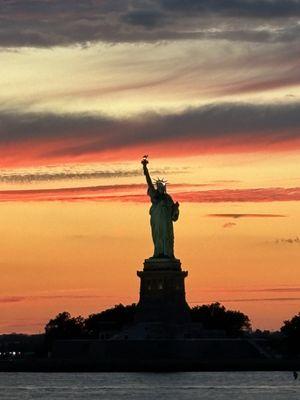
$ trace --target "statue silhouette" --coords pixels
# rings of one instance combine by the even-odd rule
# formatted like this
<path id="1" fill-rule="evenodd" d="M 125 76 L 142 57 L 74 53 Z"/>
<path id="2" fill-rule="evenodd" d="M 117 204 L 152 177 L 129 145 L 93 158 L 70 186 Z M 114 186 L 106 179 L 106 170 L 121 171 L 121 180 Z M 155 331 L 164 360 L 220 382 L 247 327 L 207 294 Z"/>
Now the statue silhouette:
<path id="1" fill-rule="evenodd" d="M 162 179 L 157 179 L 154 184 L 152 181 L 147 167 L 148 161 L 148 156 L 144 156 L 141 162 L 143 166 L 143 170 L 148 187 L 147 193 L 151 199 L 150 218 L 152 237 L 154 245 L 154 253 L 153 258 L 174 258 L 174 240 L 173 221 L 177 220 L 179 216 L 179 202 L 175 203 L 170 195 L 166 193 L 166 181 Z"/>

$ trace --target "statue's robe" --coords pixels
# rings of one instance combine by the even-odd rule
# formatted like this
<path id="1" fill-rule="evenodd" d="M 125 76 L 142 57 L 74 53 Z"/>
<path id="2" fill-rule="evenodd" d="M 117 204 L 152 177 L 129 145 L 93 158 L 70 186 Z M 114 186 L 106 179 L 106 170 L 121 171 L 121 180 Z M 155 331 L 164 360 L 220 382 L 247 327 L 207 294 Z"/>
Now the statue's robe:
<path id="1" fill-rule="evenodd" d="M 151 199 L 152 205 L 150 209 L 150 217 L 152 235 L 154 246 L 154 253 L 153 257 L 165 257 L 174 258 L 174 240 L 173 221 L 177 221 L 179 212 L 171 196 L 166 193 L 161 193 L 154 188 L 149 187 L 148 190 L 148 194 Z"/>

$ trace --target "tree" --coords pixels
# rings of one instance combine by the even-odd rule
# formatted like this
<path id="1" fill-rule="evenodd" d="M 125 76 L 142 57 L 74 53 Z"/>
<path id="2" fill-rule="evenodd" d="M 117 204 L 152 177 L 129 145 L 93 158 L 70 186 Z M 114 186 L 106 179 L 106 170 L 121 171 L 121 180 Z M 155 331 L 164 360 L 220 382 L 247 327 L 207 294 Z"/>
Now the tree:
<path id="1" fill-rule="evenodd" d="M 78 317 L 71 317 L 70 313 L 66 312 L 59 313 L 55 318 L 50 320 L 45 327 L 45 339 L 48 349 L 52 345 L 53 341 L 57 339 L 68 339 L 79 338 L 83 336 L 84 332 L 84 318 L 80 316 Z"/>
<path id="2" fill-rule="evenodd" d="M 211 329 L 220 330 L 224 330 L 228 336 L 239 336 L 251 328 L 250 320 L 248 316 L 239 311 L 228 310 L 223 306 L 217 302 L 209 305 L 196 306 L 191 309 L 191 316 L 192 322 L 197 322 L 202 324 L 204 329 L 210 330 Z"/>
<path id="3" fill-rule="evenodd" d="M 300 354 L 300 313 L 296 314 L 291 320 L 288 320 L 284 321 L 283 325 L 280 329 L 285 338 L 285 341 L 286 347 L 289 353 L 294 354 Z"/>
<path id="4" fill-rule="evenodd" d="M 86 319 L 84 324 L 85 330 L 89 336 L 98 337 L 100 332 L 107 329 L 111 329 L 120 330 L 125 325 L 133 323 L 135 315 L 136 309 L 136 304 L 133 304 L 125 306 L 121 304 L 113 306 L 115 307 L 108 309 L 96 314 L 92 314 Z"/>
<path id="5" fill-rule="evenodd" d="M 62 312 L 48 322 L 45 328 L 46 344 L 50 347 L 54 340 L 61 339 L 70 339 L 86 337 L 91 337 L 98 338 L 99 334 L 121 330 L 125 326 L 134 323 L 137 306 L 133 304 L 125 306 L 120 304 L 99 313 L 92 314 L 85 319 L 81 317 L 73 317 L 67 312 Z M 239 311 L 226 310 L 220 303 L 213 303 L 209 305 L 197 306 L 190 309 L 192 322 L 200 322 L 203 326 L 203 328 L 208 330 L 212 329 L 225 331 L 228 336 L 240 336 L 245 330 L 249 330 L 251 326 L 248 316 Z"/>

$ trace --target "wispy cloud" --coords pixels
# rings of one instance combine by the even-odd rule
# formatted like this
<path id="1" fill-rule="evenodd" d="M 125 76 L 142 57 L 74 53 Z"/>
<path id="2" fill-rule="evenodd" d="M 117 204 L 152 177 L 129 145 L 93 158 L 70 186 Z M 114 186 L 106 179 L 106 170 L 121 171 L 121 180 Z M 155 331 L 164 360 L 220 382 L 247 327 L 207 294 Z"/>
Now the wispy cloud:
<path id="1" fill-rule="evenodd" d="M 241 218 L 268 218 L 285 217 L 285 215 L 278 214 L 258 213 L 244 213 L 240 214 L 236 213 L 222 213 L 218 214 L 208 214 L 207 216 L 211 217 L 224 218 L 232 218 L 236 219 Z"/>
<path id="2" fill-rule="evenodd" d="M 285 286 L 283 287 L 265 287 L 255 288 L 251 287 L 231 288 L 225 288 L 221 287 L 213 288 L 201 288 L 201 291 L 207 292 L 211 292 L 215 293 L 216 292 L 245 293 L 245 292 L 249 293 L 265 293 L 263 292 L 285 293 L 300 292 L 300 287 L 298 286 Z"/>
<path id="3" fill-rule="evenodd" d="M 71 294 L 65 293 L 67 294 L 55 294 L 43 295 L 21 296 L 0 296 L 0 304 L 15 303 L 25 302 L 30 301 L 36 301 L 38 300 L 45 301 L 57 299 L 85 299 L 102 298 L 106 298 L 109 296 L 103 296 L 95 294 Z"/>
<path id="4" fill-rule="evenodd" d="M 300 239 L 297 235 L 297 237 L 291 238 L 281 238 L 276 240 L 275 243 L 278 244 L 298 244 L 299 246 L 300 242 Z"/>
<path id="5" fill-rule="evenodd" d="M 23 301 L 27 298 L 23 296 L 1 296 L 0 299 L 0 303 L 18 303 Z"/>
<path id="6" fill-rule="evenodd" d="M 106 201 L 129 202 L 148 202 L 149 198 L 146 194 L 146 185 L 142 184 L 127 184 L 123 185 L 104 185 L 51 189 L 11 190 L 4 190 L 0 191 L 0 201 Z M 261 202 L 284 201 L 300 201 L 300 187 L 290 188 L 228 189 L 210 190 L 197 190 L 197 184 L 176 184 L 171 186 L 171 192 L 176 200 L 180 202 L 209 203 L 232 202 Z M 284 215 L 276 214 L 237 214 L 213 214 L 208 216 L 223 218 L 272 218 L 285 217 Z"/>
<path id="7" fill-rule="evenodd" d="M 237 225 L 238 224 L 231 222 L 230 222 L 223 224 L 222 227 L 225 228 L 231 228 Z"/>
<path id="8" fill-rule="evenodd" d="M 298 302 L 300 298 L 297 296 L 291 294 L 300 293 L 300 287 L 296 286 L 288 286 L 284 287 L 271 287 L 251 288 L 247 287 L 239 288 L 218 288 L 202 289 L 203 292 L 211 292 L 215 297 L 215 293 L 219 293 L 220 298 L 219 296 L 212 301 L 217 301 L 221 303 L 240 303 L 247 302 L 251 303 L 270 302 Z M 196 304 L 201 304 L 209 302 L 204 299 L 192 299 L 189 303 Z M 229 293 L 235 293 L 239 296 L 238 293 L 242 295 L 240 297 L 229 297 L 225 295 Z M 243 296 L 244 293 L 252 293 L 251 297 Z M 271 293 L 274 295 L 271 297 L 266 297 L 267 293 Z"/>
<path id="9" fill-rule="evenodd" d="M 300 188 L 279 188 L 281 187 L 274 188 L 261 188 L 239 189 L 234 189 L 212 190 L 189 192 L 179 194 L 175 194 L 179 201 L 196 202 L 245 202 L 261 202 L 284 201 L 296 201 L 300 200 Z M 282 215 L 276 215 L 276 217 L 282 217 Z"/>
<path id="10" fill-rule="evenodd" d="M 254 289 L 251 291 L 268 292 L 300 292 L 300 287 L 277 287 L 273 288 L 265 288 L 254 290 Z"/>
<path id="11" fill-rule="evenodd" d="M 258 298 L 255 297 L 251 298 L 217 298 L 212 301 L 217 301 L 221 303 L 237 303 L 250 302 L 248 303 L 257 302 L 290 302 L 299 301 L 300 297 L 274 297 Z M 200 304 L 207 303 L 207 300 L 194 300 L 189 302 L 189 303 L 196 304 Z"/>
<path id="12" fill-rule="evenodd" d="M 43 171 L 37 171 L 5 170 L 0 171 L 0 182 L 7 183 L 26 183 L 51 181 L 74 180 L 72 179 L 81 180 L 96 179 L 119 178 L 124 178 L 141 176 L 141 169 L 122 169 L 106 170 L 93 168 L 85 169 L 81 166 L 80 168 L 70 166 L 55 168 L 45 167 Z M 168 168 L 153 170 L 152 173 L 156 175 L 187 173 L 187 169 L 173 168 Z M 61 171 L 56 171 L 59 168 Z"/>
<path id="13" fill-rule="evenodd" d="M 270 302 L 280 302 L 299 301 L 300 299 L 300 297 L 275 297 L 273 298 L 247 298 L 227 299 L 222 299 L 218 300 L 218 301 L 226 303 L 227 302 Z"/>

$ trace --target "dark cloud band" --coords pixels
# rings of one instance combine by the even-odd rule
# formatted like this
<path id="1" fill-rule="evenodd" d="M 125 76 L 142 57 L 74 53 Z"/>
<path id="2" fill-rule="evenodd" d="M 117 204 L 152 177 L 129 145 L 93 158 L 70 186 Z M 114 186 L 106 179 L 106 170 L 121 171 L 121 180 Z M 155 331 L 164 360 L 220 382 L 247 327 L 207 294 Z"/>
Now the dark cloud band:
<path id="1" fill-rule="evenodd" d="M 163 7 L 163 9 L 183 13 L 199 13 L 209 15 L 215 15 L 257 18 L 267 18 L 274 17 L 279 18 L 288 17 L 292 17 L 300 14 L 300 2 L 296 0 L 217 0 L 159 0 Z"/>
<path id="2" fill-rule="evenodd" d="M 218 153 L 243 151 L 272 150 L 278 148 L 282 151 L 286 148 L 290 150 L 299 148 L 300 130 L 300 103 L 259 104 L 235 103 L 212 104 L 196 108 L 189 108 L 179 113 L 162 114 L 158 113 L 146 113 L 134 118 L 122 119 L 115 119 L 99 115 L 73 114 L 28 113 L 0 111 L 0 150 L 3 156 L 1 162 L 5 165 L 14 162 L 17 151 L 21 154 L 26 148 L 26 159 L 45 160 L 52 160 L 65 158 L 70 162 L 74 161 L 78 156 L 88 159 L 91 154 L 109 154 L 110 159 L 114 159 L 114 153 L 121 150 L 126 150 L 123 157 L 130 157 L 131 150 L 137 148 L 150 149 L 154 146 L 159 146 L 165 154 L 164 149 L 168 149 L 167 154 L 199 154 L 212 151 Z"/>
<path id="3" fill-rule="evenodd" d="M 286 32 L 290 32 L 291 23 L 296 23 L 300 15 L 300 1 L 296 0 L 163 0 L 102 0 L 86 1 L 70 0 L 66 1 L 54 0 L 13 0 L 0 2 L 0 46 L 13 47 L 26 46 L 47 47 L 99 41 L 110 42 L 155 42 L 165 40 L 196 39 L 210 39 L 214 38 L 240 40 L 261 41 L 284 40 Z M 299 31 L 294 33 L 290 40 L 299 38 Z M 274 32 L 274 26 L 280 31 Z"/>

